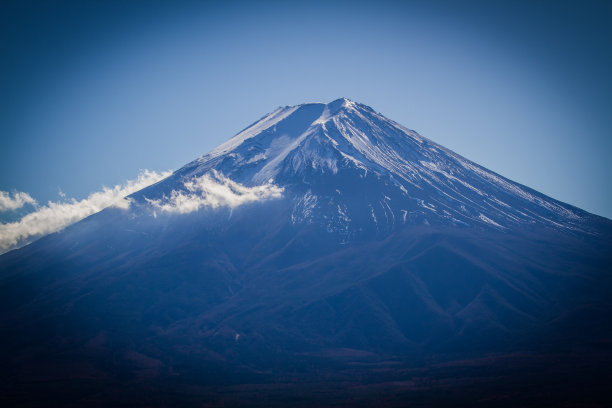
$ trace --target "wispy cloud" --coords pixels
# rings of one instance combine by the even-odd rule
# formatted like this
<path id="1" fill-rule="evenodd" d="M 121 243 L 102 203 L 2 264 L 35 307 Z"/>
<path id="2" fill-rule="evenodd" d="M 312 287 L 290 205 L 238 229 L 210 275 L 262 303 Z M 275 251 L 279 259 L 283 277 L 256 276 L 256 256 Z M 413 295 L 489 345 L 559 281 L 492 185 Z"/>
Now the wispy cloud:
<path id="1" fill-rule="evenodd" d="M 8 192 L 0 191 L 0 211 L 4 211 L 15 210 L 22 208 L 26 204 L 36 205 L 36 201 L 28 193 L 22 192 L 14 192 L 12 195 Z"/>
<path id="2" fill-rule="evenodd" d="M 18 221 L 10 223 L 0 223 L 0 254 L 12 248 L 24 245 L 30 240 L 62 229 L 86 217 L 109 207 L 115 207 L 125 209 L 129 208 L 131 202 L 125 197 L 166 177 L 170 175 L 171 171 L 159 173 L 154 171 L 143 170 L 137 179 L 128 181 L 122 185 L 117 185 L 111 188 L 104 188 L 100 191 L 91 194 L 83 200 L 72 199 L 66 202 L 53 202 L 49 201 L 46 205 L 38 207 L 35 211 L 24 216 Z M 32 198 L 25 193 L 19 193 L 25 196 L 35 202 Z"/>
<path id="3" fill-rule="evenodd" d="M 233 208 L 246 203 L 271 199 L 280 198 L 284 189 L 271 183 L 252 187 L 248 187 L 233 181 L 220 173 L 213 170 L 212 172 L 184 183 L 185 190 L 173 190 L 168 198 L 153 200 L 147 200 L 153 207 L 166 212 L 183 214 L 196 211 L 203 207 L 215 208 L 221 206 Z"/>

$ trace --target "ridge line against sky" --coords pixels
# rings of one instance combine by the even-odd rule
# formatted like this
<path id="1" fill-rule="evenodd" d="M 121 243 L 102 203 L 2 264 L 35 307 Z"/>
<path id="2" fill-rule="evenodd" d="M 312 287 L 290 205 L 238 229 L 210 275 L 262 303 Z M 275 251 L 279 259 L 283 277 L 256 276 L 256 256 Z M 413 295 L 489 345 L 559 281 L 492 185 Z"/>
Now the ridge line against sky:
<path id="1" fill-rule="evenodd" d="M 21 1 L 0 4 L 0 50 L 4 57 L 0 67 L 1 115 L 0 190 L 10 192 L 25 191 L 37 202 L 57 201 L 59 190 L 80 200 L 102 185 L 118 185 L 142 168 L 175 169 L 209 151 L 275 107 L 315 101 L 327 102 L 343 96 L 367 105 L 391 119 L 485 167 L 561 201 L 612 219 L 612 191 L 609 187 L 612 116 L 608 115 L 612 104 L 612 33 L 608 23 L 612 16 L 612 5 L 607 2 L 448 1 L 316 2 L 173 2 Z"/>

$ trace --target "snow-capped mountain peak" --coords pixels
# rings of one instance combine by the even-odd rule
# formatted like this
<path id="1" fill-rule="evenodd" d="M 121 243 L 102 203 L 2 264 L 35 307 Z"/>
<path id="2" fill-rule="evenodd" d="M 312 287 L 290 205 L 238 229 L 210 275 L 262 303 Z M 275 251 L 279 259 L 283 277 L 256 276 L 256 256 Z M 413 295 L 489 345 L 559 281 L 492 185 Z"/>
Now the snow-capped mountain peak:
<path id="1" fill-rule="evenodd" d="M 556 229 L 589 231 L 585 219 L 589 214 L 504 178 L 431 141 L 387 118 L 367 106 L 342 97 L 329 103 L 312 103 L 277 108 L 212 151 L 177 171 L 171 179 L 183 184 L 214 170 L 243 186 L 254 187 L 274 182 L 284 189 L 284 197 L 293 203 L 293 221 L 319 223 L 334 231 L 341 230 L 350 235 L 369 228 L 379 233 L 414 224 L 441 224 L 462 227 L 492 228 L 502 230 L 518 225 L 544 225 Z"/>
<path id="2" fill-rule="evenodd" d="M 297 171 L 300 164 L 306 164 L 312 167 L 337 171 L 337 161 L 348 161 L 360 167 L 373 167 L 380 171 L 391 171 L 402 173 L 396 162 L 399 158 L 394 152 L 398 145 L 394 146 L 393 138 L 400 139 L 407 137 L 419 144 L 423 141 L 417 134 L 399 126 L 378 114 L 368 107 L 345 98 L 340 98 L 328 104 L 315 103 L 279 108 L 259 120 L 199 160 L 203 164 L 228 155 L 236 159 L 235 164 L 257 168 L 252 174 L 252 180 L 242 179 L 243 182 L 260 183 L 278 175 L 281 168 L 280 164 L 288 157 L 292 158 L 293 170 Z M 292 152 L 300 154 L 307 160 L 298 164 Z M 395 160 L 388 160 L 396 155 Z"/>

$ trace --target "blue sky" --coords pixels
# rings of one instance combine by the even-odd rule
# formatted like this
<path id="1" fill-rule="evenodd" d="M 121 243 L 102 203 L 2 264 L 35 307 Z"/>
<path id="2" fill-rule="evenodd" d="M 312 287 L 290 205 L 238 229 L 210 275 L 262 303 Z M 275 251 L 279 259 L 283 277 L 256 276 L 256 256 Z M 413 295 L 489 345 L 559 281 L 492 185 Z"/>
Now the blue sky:
<path id="1" fill-rule="evenodd" d="M 492 170 L 553 197 L 612 219 L 611 161 L 612 53 L 612 7 L 605 2 L 499 1 L 313 2 L 69 1 L 49 2 L 7 1 L 0 4 L 0 136 L 0 191 L 25 192 L 39 202 L 63 200 L 60 194 L 80 199 L 95 191 L 136 178 L 141 168 L 159 171 L 175 169 L 205 153 L 278 106 L 317 101 L 328 102 L 342 96 L 368 105 L 390 118 Z"/>

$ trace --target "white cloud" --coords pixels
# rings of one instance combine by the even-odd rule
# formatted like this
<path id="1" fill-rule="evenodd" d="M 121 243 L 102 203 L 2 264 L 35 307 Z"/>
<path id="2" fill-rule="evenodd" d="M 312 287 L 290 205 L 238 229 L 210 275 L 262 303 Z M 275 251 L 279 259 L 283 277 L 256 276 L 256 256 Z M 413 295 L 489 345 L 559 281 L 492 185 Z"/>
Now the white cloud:
<path id="1" fill-rule="evenodd" d="M 156 200 L 147 200 L 156 208 L 166 212 L 185 214 L 196 211 L 203 207 L 213 207 L 226 206 L 232 208 L 251 202 L 276 198 L 280 198 L 284 189 L 271 183 L 252 187 L 247 187 L 232 180 L 213 170 L 212 172 L 184 183 L 186 191 L 172 190 L 170 197 Z"/>
<path id="2" fill-rule="evenodd" d="M 47 205 L 39 207 L 35 211 L 24 216 L 18 221 L 10 223 L 0 223 L 0 253 L 27 243 L 30 238 L 42 236 L 62 229 L 107 207 L 115 207 L 128 210 L 131 202 L 125 197 L 162 179 L 170 175 L 171 171 L 159 173 L 153 171 L 143 170 L 136 180 L 131 180 L 122 185 L 117 185 L 112 188 L 104 187 L 102 191 L 92 193 L 86 198 L 79 201 L 72 199 L 68 202 L 53 202 L 49 201 Z"/>
<path id="3" fill-rule="evenodd" d="M 23 192 L 16 192 L 12 194 L 12 198 L 10 193 L 4 191 L 0 191 L 0 211 L 15 210 L 21 208 L 26 204 L 36 205 L 36 201 L 27 193 Z"/>

